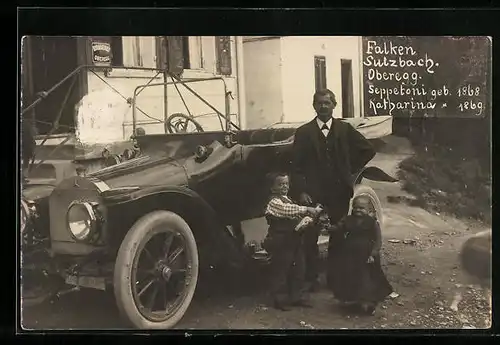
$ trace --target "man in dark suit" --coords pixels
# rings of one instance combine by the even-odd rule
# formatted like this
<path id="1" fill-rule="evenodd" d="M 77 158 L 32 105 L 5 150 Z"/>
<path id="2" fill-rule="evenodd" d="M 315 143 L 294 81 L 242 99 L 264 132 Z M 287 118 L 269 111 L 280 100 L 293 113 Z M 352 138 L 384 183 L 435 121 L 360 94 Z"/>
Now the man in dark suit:
<path id="1" fill-rule="evenodd" d="M 340 120 L 333 118 L 333 112 L 337 103 L 333 91 L 326 89 L 317 91 L 313 97 L 313 106 L 317 114 L 313 120 L 297 129 L 294 140 L 292 164 L 292 195 L 304 205 L 309 205 L 320 203 L 328 213 L 332 224 L 336 224 L 340 219 L 348 213 L 349 203 L 353 193 L 353 175 L 361 170 L 374 156 L 375 152 L 370 142 L 349 124 Z M 315 290 L 318 286 L 319 249 L 317 245 L 320 229 L 318 228 L 304 233 L 304 249 L 306 268 L 306 280 L 311 291 Z"/>

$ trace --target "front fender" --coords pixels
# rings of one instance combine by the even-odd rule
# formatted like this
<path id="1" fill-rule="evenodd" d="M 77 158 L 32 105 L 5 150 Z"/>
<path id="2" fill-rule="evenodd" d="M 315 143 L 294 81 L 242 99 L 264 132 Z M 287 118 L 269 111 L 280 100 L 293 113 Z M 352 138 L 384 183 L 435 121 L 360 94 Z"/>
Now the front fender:
<path id="1" fill-rule="evenodd" d="M 128 214 L 131 222 L 126 226 L 127 230 L 137 219 L 150 212 L 160 209 L 168 210 L 176 213 L 184 219 L 190 226 L 202 250 L 207 249 L 215 259 L 209 261 L 238 261 L 242 259 L 241 253 L 238 249 L 237 242 L 222 222 L 213 208 L 203 197 L 193 190 L 182 186 L 153 186 L 148 188 L 124 190 L 120 193 L 118 189 L 108 191 L 102 194 L 108 206 L 116 210 L 115 215 Z"/>
<path id="2" fill-rule="evenodd" d="M 363 178 L 375 181 L 388 182 L 396 182 L 399 180 L 391 176 L 381 169 L 377 167 L 373 166 L 369 166 L 364 168 L 357 174 L 355 174 L 353 179 L 354 181 L 353 186 L 361 183 Z"/>
<path id="3" fill-rule="evenodd" d="M 190 197 L 196 200 L 205 201 L 202 197 L 193 190 L 183 186 L 165 186 L 159 185 L 157 186 L 140 187 L 134 186 L 120 187 L 108 189 L 102 193 L 102 196 L 108 206 L 114 206 L 122 204 L 126 204 L 135 201 L 152 196 L 156 196 L 166 194 L 176 194 Z"/>

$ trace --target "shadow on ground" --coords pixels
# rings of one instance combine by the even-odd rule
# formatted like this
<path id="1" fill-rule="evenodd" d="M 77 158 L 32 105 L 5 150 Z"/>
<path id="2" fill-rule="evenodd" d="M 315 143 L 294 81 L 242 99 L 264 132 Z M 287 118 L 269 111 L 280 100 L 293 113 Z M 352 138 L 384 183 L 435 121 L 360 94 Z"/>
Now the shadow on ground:
<path id="1" fill-rule="evenodd" d="M 113 293 L 87 289 L 82 289 L 81 291 L 67 294 L 53 301 L 48 301 L 32 307 L 26 307 L 22 309 L 22 326 L 27 329 L 103 329 L 130 328 L 128 324 L 120 317 Z M 265 301 L 268 276 L 265 268 L 251 267 L 244 271 L 232 272 L 225 270 L 214 270 L 201 276 L 193 301 L 187 313 L 177 328 L 182 328 L 196 321 L 198 313 L 204 314 L 218 305 L 226 305 L 228 301 L 237 299 L 260 300 Z"/>

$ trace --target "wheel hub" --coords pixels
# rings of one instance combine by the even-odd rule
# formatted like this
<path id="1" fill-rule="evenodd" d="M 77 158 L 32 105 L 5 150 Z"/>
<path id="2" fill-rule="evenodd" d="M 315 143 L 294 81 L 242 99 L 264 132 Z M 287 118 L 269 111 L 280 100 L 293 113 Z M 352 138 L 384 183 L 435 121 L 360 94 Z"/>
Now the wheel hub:
<path id="1" fill-rule="evenodd" d="M 169 281 L 172 275 L 172 269 L 168 266 L 161 262 L 159 262 L 157 268 L 158 271 L 157 271 L 163 280 L 168 281 Z"/>

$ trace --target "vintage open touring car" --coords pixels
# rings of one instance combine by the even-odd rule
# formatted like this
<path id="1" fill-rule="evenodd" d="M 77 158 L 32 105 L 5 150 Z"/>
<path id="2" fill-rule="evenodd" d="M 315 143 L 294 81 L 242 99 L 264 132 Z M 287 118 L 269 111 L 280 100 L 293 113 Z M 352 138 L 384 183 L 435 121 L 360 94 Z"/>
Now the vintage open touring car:
<path id="1" fill-rule="evenodd" d="M 139 154 L 116 156 L 113 163 L 87 173 L 78 173 L 51 180 L 28 175 L 22 186 L 20 231 L 23 303 L 39 300 L 48 287 L 54 294 L 77 290 L 81 287 L 113 291 L 121 314 L 133 327 L 145 329 L 166 329 L 174 327 L 186 312 L 195 293 L 200 273 L 209 268 L 228 264 L 237 268 L 262 259 L 246 246 L 241 229 L 241 221 L 262 217 L 267 191 L 265 177 L 269 171 L 287 169 L 295 130 L 300 124 L 278 124 L 265 129 L 241 130 L 230 121 L 228 105 L 223 113 L 216 109 L 224 124 L 220 131 L 204 132 L 202 126 L 191 116 L 175 114 L 167 119 L 165 135 L 141 133 L 133 138 Z M 373 189 L 361 183 L 366 179 L 392 182 L 396 180 L 372 165 L 352 174 L 356 194 L 368 194 L 378 213 L 379 219 L 383 221 L 381 204 Z M 352 124 L 369 139 L 381 136 L 370 132 L 379 125 L 390 129 L 390 117 L 380 117 L 373 119 L 356 119 Z M 174 77 L 172 82 L 189 88 L 186 82 Z M 134 112 L 137 87 L 130 103 Z M 226 98 L 230 96 L 221 78 Z M 186 131 L 190 124 L 195 126 L 193 132 Z"/>

